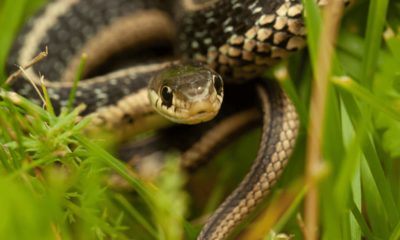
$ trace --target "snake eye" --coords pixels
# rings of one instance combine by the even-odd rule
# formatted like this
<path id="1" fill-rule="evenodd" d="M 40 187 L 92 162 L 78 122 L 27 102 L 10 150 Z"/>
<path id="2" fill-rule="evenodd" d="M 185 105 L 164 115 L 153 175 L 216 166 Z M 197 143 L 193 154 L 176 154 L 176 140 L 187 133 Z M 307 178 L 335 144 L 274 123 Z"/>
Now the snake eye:
<path id="1" fill-rule="evenodd" d="M 168 86 L 163 86 L 161 90 L 161 97 L 164 104 L 165 105 L 168 107 L 172 105 L 172 100 L 173 96 L 172 89 Z"/>
<path id="2" fill-rule="evenodd" d="M 214 75 L 213 77 L 213 81 L 215 89 L 218 92 L 216 93 L 220 95 L 223 89 L 223 85 L 221 77 L 218 75 Z"/>

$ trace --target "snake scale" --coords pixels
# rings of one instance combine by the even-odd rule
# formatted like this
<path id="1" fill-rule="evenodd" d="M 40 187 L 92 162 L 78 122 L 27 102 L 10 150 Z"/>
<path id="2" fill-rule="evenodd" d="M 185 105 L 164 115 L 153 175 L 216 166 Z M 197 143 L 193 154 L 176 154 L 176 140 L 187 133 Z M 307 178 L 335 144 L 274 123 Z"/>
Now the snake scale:
<path id="1" fill-rule="evenodd" d="M 156 72 L 165 68 L 169 64 L 163 63 L 144 64 L 128 68 L 112 58 L 126 52 L 139 52 L 144 49 L 169 46 L 174 46 L 176 56 L 192 59 L 203 63 L 222 76 L 227 86 L 232 83 L 244 83 L 257 78 L 256 91 L 262 111 L 262 135 L 258 154 L 251 169 L 239 186 L 219 207 L 208 220 L 199 234 L 198 239 L 225 239 L 265 197 L 279 178 L 287 164 L 296 140 L 299 124 L 295 109 L 286 95 L 277 84 L 260 80 L 260 73 L 283 60 L 305 45 L 306 31 L 302 17 L 304 8 L 299 0 L 145 0 L 57 0 L 48 4 L 31 18 L 22 29 L 14 44 L 7 62 L 8 72 L 13 72 L 16 64 L 23 66 L 48 46 L 50 55 L 26 71 L 36 85 L 40 84 L 39 72 L 45 76 L 45 83 L 49 90 L 50 97 L 56 109 L 66 106 L 73 79 L 79 65 L 81 54 L 86 52 L 89 56 L 82 76 L 89 79 L 80 82 L 74 104 L 84 103 L 88 106 L 84 114 L 99 112 L 99 116 L 93 124 L 125 133 L 131 131 L 133 125 L 142 124 L 135 118 L 147 115 L 155 111 L 150 108 L 147 93 L 143 91 Z M 208 145 L 217 146 L 221 141 L 216 134 L 205 134 L 192 150 L 192 155 L 199 155 L 198 151 L 203 151 L 203 158 L 208 158 L 213 155 L 207 154 Z M 13 90 L 22 95 L 28 96 L 31 101 L 41 104 L 34 89 L 27 81 L 17 80 L 12 83 Z M 243 120 L 242 126 L 259 120 L 259 116 L 251 119 Z M 235 131 L 235 127 L 225 128 L 226 136 Z M 100 74 L 106 72 L 105 68 L 118 71 L 98 76 Z M 321 6 L 327 4 L 328 0 L 321 0 L 317 2 Z M 222 126 L 214 126 L 213 131 L 222 130 Z M 254 111 L 246 114 L 257 115 Z M 342 0 L 347 5 L 350 0 Z M 132 58 L 140 59 L 137 54 Z"/>

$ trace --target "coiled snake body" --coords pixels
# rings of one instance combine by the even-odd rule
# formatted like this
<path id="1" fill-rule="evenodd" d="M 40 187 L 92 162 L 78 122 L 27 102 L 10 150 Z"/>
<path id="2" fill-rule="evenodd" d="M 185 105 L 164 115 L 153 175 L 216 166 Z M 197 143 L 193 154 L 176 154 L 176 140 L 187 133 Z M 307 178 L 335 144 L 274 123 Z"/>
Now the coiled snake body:
<path id="1" fill-rule="evenodd" d="M 277 63 L 305 45 L 306 31 L 302 20 L 303 6 L 299 0 L 183 0 L 179 1 L 137 0 L 59 0 L 50 3 L 42 10 L 34 15 L 23 28 L 12 49 L 8 62 L 9 73 L 14 70 L 14 64 L 25 65 L 48 45 L 50 55 L 26 71 L 36 85 L 40 84 L 39 72 L 45 76 L 45 83 L 49 90 L 50 97 L 57 110 L 66 105 L 73 79 L 78 67 L 82 52 L 89 55 L 82 77 L 90 77 L 93 72 L 99 72 L 107 65 L 118 65 L 106 60 L 128 49 L 133 52 L 146 48 L 174 45 L 183 57 L 193 59 L 207 64 L 212 70 L 219 73 L 227 84 L 232 82 L 241 83 L 256 78 L 267 68 Z M 206 223 L 197 239 L 226 239 L 232 231 L 265 197 L 278 179 L 287 163 L 293 149 L 299 126 L 299 122 L 295 109 L 286 95 L 275 83 L 257 84 L 257 92 L 261 100 L 263 115 L 263 126 L 260 147 L 252 168 L 237 189 L 223 202 Z M 170 64 L 156 63 L 127 68 L 108 74 L 80 82 L 74 104 L 84 102 L 88 105 L 85 114 L 96 111 L 100 113 L 94 124 L 128 133 L 136 117 L 145 115 L 154 111 L 150 109 L 146 89 L 149 81 L 155 73 Z M 26 81 L 13 81 L 13 89 L 20 94 L 27 96 L 33 101 L 41 104 L 33 87 Z M 320 0 L 318 4 L 323 5 L 327 2 Z"/>

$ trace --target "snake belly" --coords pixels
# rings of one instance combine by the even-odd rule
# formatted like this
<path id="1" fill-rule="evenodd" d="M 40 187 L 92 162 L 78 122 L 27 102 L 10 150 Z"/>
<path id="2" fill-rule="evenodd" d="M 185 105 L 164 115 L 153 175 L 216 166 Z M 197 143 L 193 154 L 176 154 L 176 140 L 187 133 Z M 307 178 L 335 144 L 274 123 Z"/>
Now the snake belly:
<path id="1" fill-rule="evenodd" d="M 161 9 L 173 14 L 178 29 L 177 46 L 183 56 L 204 62 L 223 76 L 225 81 L 241 83 L 256 78 L 266 69 L 276 64 L 304 46 L 306 33 L 302 18 L 303 6 L 299 0 L 188 0 L 174 1 L 173 9 L 169 9 L 169 1 L 89 0 L 64 0 L 51 3 L 34 17 L 23 29 L 14 46 L 8 62 L 9 67 L 14 64 L 23 65 L 48 45 L 50 51 L 57 54 L 46 59 L 27 71 L 37 85 L 40 77 L 35 73 L 40 71 L 49 79 L 59 79 L 57 83 L 45 81 L 46 85 L 54 88 L 52 100 L 64 106 L 65 102 L 59 100 L 64 87 L 72 80 L 78 66 L 81 53 L 87 51 L 95 57 L 89 62 L 84 76 L 97 67 L 106 59 L 125 48 L 132 48 L 146 46 L 150 47 L 163 43 L 170 44 L 175 41 L 175 24 L 167 14 L 156 9 Z M 263 111 L 263 131 L 259 151 L 250 172 L 238 187 L 224 202 L 209 219 L 197 239 L 226 239 L 232 231 L 261 201 L 268 193 L 279 177 L 287 163 L 294 145 L 299 125 L 297 115 L 293 106 L 288 98 L 276 84 L 256 85 Z M 109 105 L 111 79 L 97 82 L 99 86 L 91 90 L 91 85 L 82 83 L 82 87 L 88 90 L 77 95 L 83 99 L 92 98 L 100 99 L 93 107 L 97 109 Z M 18 82 L 17 92 L 24 95 L 31 93 L 32 89 L 26 84 Z M 135 73 L 127 77 L 122 77 L 121 83 L 134 84 Z M 128 96 L 133 92 L 126 86 L 116 97 Z M 124 26 L 130 26 L 132 31 L 125 35 L 118 35 Z M 327 4 L 327 0 L 320 0 L 319 5 Z M 118 83 L 113 85 L 121 91 L 121 87 Z"/>

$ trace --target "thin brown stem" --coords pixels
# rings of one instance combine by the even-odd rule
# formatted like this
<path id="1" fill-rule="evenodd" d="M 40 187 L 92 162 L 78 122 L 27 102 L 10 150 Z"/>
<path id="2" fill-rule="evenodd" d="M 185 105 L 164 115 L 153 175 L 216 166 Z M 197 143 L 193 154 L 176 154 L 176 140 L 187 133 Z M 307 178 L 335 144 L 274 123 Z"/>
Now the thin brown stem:
<path id="1" fill-rule="evenodd" d="M 34 172 L 37 178 L 45 185 L 46 185 L 46 182 L 41 172 L 38 167 L 33 167 L 33 169 L 32 169 Z M 28 154 L 26 154 L 26 158 L 29 163 L 32 163 L 33 161 Z"/>
<path id="2" fill-rule="evenodd" d="M 58 232 L 56 227 L 54 223 L 51 223 L 51 228 L 55 238 L 58 240 L 62 240 L 61 236 Z"/>
<path id="3" fill-rule="evenodd" d="M 309 238 L 306 227 L 300 213 L 297 213 L 296 218 L 298 225 L 303 234 L 304 238 L 305 239 L 309 239 Z"/>
<path id="4" fill-rule="evenodd" d="M 320 43 L 318 57 L 318 63 L 315 70 L 315 80 L 313 85 L 310 110 L 310 116 L 309 133 L 307 145 L 306 170 L 306 182 L 309 187 L 309 191 L 305 198 L 304 212 L 307 236 L 306 240 L 318 240 L 318 191 L 316 177 L 321 168 L 321 137 L 323 129 L 323 124 L 327 91 L 327 86 L 328 78 L 330 73 L 333 49 L 333 45 L 335 41 L 343 9 L 343 0 L 331 0 L 325 10 L 325 16 Z"/>
<path id="5" fill-rule="evenodd" d="M 46 46 L 46 51 L 40 53 L 26 65 L 24 67 L 20 67 L 20 70 L 19 70 L 13 74 L 9 76 L 9 77 L 5 83 L 6 84 L 10 84 L 11 81 L 15 78 L 19 76 L 22 72 L 36 63 L 40 61 L 46 57 L 47 57 L 48 53 L 48 49 Z"/>

